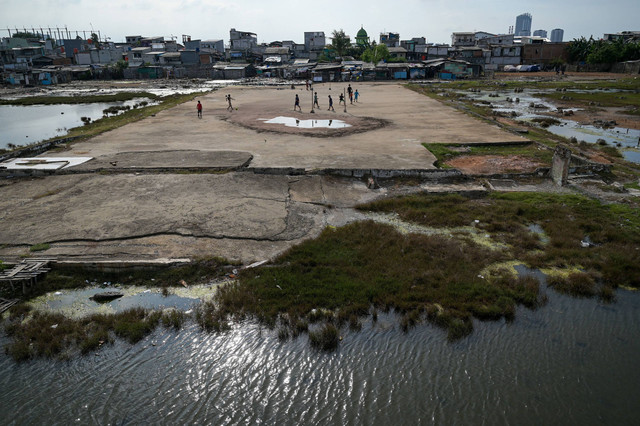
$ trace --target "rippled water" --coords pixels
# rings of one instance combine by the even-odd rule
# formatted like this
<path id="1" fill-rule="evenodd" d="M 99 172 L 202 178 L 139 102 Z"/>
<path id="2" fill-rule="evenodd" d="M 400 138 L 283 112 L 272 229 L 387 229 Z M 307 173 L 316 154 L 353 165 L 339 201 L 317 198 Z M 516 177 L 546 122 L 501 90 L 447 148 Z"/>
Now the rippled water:
<path id="1" fill-rule="evenodd" d="M 360 333 L 343 330 L 344 338 L 338 351 L 327 355 L 309 347 L 306 336 L 282 344 L 274 333 L 249 323 L 237 326 L 231 332 L 221 335 L 202 333 L 195 324 L 179 332 L 158 329 L 152 336 L 133 346 L 120 342 L 95 354 L 65 362 L 40 360 L 17 365 L 2 352 L 0 356 L 0 409 L 5 424 L 195 424 L 447 424 L 638 424 L 640 414 L 637 393 L 640 376 L 636 358 L 640 350 L 640 294 L 621 290 L 616 304 L 604 305 L 594 300 L 574 299 L 549 291 L 549 304 L 535 311 L 519 308 L 514 322 L 474 322 L 475 333 L 458 343 L 447 343 L 444 331 L 425 324 L 401 333 L 392 315 L 380 315 L 377 323 L 367 322 Z"/>

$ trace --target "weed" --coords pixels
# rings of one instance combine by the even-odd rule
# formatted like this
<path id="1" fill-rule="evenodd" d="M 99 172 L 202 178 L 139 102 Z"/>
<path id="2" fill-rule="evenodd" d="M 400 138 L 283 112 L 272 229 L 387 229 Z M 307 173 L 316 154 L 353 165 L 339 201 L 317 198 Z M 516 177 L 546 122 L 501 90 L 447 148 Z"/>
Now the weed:
<path id="1" fill-rule="evenodd" d="M 592 297 L 597 294 L 596 284 L 593 278 L 587 274 L 579 272 L 581 273 L 574 273 L 570 274 L 566 277 L 556 276 L 551 277 L 548 281 L 548 284 L 554 288 L 558 292 L 580 297 Z"/>
<path id="2" fill-rule="evenodd" d="M 186 319 L 186 315 L 182 310 L 172 309 L 167 311 L 162 314 L 161 321 L 164 327 L 168 328 L 172 328 L 177 330 L 181 328 L 184 323 Z"/>
<path id="3" fill-rule="evenodd" d="M 309 340 L 311 345 L 321 350 L 327 351 L 331 351 L 336 349 L 338 345 L 339 341 L 339 332 L 335 325 L 328 323 L 321 326 L 319 330 L 309 331 Z"/>
<path id="4" fill-rule="evenodd" d="M 47 243 L 40 243 L 38 244 L 33 245 L 28 249 L 32 252 L 44 251 L 49 249 L 50 247 L 51 246 Z"/>

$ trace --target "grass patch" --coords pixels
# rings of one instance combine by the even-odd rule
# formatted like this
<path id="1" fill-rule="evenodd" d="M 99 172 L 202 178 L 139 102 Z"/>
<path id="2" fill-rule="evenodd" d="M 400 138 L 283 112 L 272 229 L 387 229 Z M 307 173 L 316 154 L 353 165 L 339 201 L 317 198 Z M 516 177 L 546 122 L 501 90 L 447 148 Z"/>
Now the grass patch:
<path id="1" fill-rule="evenodd" d="M 312 346 L 322 350 L 329 351 L 334 350 L 337 348 L 339 341 L 339 332 L 337 328 L 332 324 L 325 324 L 318 330 L 309 332 L 309 340 Z"/>
<path id="2" fill-rule="evenodd" d="M 419 195 L 379 201 L 362 206 L 361 209 L 384 212 L 397 212 L 403 220 L 434 227 L 452 227 L 469 225 L 475 220 L 480 220 L 476 227 L 485 232 L 491 234 L 493 238 L 511 247 L 511 255 L 534 267 L 543 268 L 579 266 L 596 281 L 604 285 L 617 286 L 640 287 L 640 212 L 632 206 L 619 204 L 604 205 L 597 201 L 578 195 L 559 195 L 540 193 L 512 193 L 508 194 L 494 194 L 476 199 L 452 194 L 439 196 Z M 529 224 L 537 224 L 542 227 L 549 240 L 544 247 L 537 237 L 526 230 Z M 592 244 L 589 248 L 582 247 L 582 242 L 588 237 Z"/>
<path id="3" fill-rule="evenodd" d="M 48 250 L 50 248 L 50 244 L 46 243 L 41 243 L 33 245 L 29 248 L 30 252 L 36 252 Z"/>
<path id="4" fill-rule="evenodd" d="M 224 276 L 231 265 L 238 265 L 226 259 L 217 257 L 198 259 L 187 265 L 160 267 L 152 269 L 136 269 L 114 272 L 88 270 L 79 268 L 61 267 L 56 267 L 51 271 L 33 287 L 27 297 L 32 298 L 57 290 L 82 288 L 95 283 L 110 282 L 128 286 L 142 286 L 154 288 L 158 287 L 166 289 L 168 295 L 170 287 L 181 287 L 180 281 L 183 280 L 190 285 L 201 284 Z M 5 286 L 0 296 L 10 298 L 25 298 L 21 289 L 17 289 L 13 292 Z"/>
<path id="5" fill-rule="evenodd" d="M 624 188 L 640 190 L 640 183 L 636 181 L 637 182 L 631 182 L 624 184 Z M 1 269 L 1 265 L 0 267 Z"/>
<path id="6" fill-rule="evenodd" d="M 594 104 L 601 107 L 635 107 L 640 104 L 640 93 L 628 92 L 620 92 L 598 91 L 589 93 L 571 92 L 562 92 L 538 93 L 535 95 L 543 98 L 561 101 L 565 98 L 569 97 L 571 102 L 581 105 L 586 106 Z"/>
<path id="7" fill-rule="evenodd" d="M 133 344 L 141 340 L 153 331 L 162 319 L 164 326 L 179 328 L 184 320 L 184 314 L 177 315 L 170 312 L 163 314 L 157 311 L 149 311 L 142 308 L 134 308 L 115 314 L 95 314 L 82 319 L 71 319 L 61 314 L 33 311 L 27 305 L 22 304 L 12 307 L 4 328 L 11 341 L 5 348 L 6 353 L 17 361 L 23 361 L 39 357 L 48 358 L 66 359 L 78 352 L 84 354 L 97 350 L 103 345 L 113 343 L 116 336 Z"/>
<path id="8" fill-rule="evenodd" d="M 467 335 L 472 329 L 471 316 L 484 308 L 490 311 L 492 317 L 512 316 L 518 302 L 534 308 L 537 303 L 537 289 L 518 284 L 515 279 L 489 280 L 481 277 L 479 272 L 490 264 L 505 260 L 504 254 L 468 241 L 440 236 L 402 235 L 389 226 L 366 221 L 335 229 L 327 229 L 315 240 L 305 242 L 282 255 L 268 267 L 243 271 L 238 282 L 222 287 L 212 301 L 203 304 L 198 315 L 198 321 L 204 330 L 222 330 L 228 327 L 227 320 L 252 317 L 271 327 L 279 326 L 279 336 L 286 340 L 295 326 L 300 333 L 306 329 L 295 324 L 320 323 L 310 337 L 312 344 L 322 348 L 332 348 L 333 344 L 316 343 L 325 339 L 318 336 L 327 332 L 344 324 L 355 330 L 361 327 L 359 319 L 370 314 L 371 309 L 386 311 L 393 309 L 401 315 L 401 328 L 407 329 L 425 319 L 448 330 L 451 339 Z"/>

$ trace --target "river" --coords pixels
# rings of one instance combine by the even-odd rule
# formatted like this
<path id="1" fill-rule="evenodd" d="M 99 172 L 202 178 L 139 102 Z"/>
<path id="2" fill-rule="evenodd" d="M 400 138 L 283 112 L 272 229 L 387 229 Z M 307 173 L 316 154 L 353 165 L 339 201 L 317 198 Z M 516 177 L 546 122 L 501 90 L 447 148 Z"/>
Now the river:
<path id="1" fill-rule="evenodd" d="M 226 334 L 204 334 L 194 323 L 178 332 L 161 329 L 134 346 L 119 342 L 94 354 L 65 361 L 38 360 L 17 364 L 2 353 L 0 357 L 0 409 L 4 424 L 315 424 L 360 424 L 373 425 L 434 424 L 460 425 L 529 424 L 640 424 L 638 353 L 640 349 L 640 293 L 618 290 L 616 303 L 606 305 L 595 300 L 576 299 L 547 290 L 550 303 L 534 311 L 519 307 L 514 322 L 474 322 L 474 334 L 456 343 L 447 343 L 444 331 L 424 323 L 403 334 L 392 315 L 380 315 L 376 323 L 366 322 L 361 332 L 343 331 L 345 337 L 336 353 L 322 353 L 309 347 L 306 336 L 280 343 L 274 331 L 267 331 L 251 323 L 239 324 Z"/>

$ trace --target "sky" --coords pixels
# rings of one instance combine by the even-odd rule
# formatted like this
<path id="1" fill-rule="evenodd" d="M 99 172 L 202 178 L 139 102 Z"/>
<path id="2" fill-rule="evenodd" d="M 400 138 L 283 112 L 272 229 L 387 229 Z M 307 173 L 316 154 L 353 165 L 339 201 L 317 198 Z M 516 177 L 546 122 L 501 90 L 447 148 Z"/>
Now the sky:
<path id="1" fill-rule="evenodd" d="M 0 0 L 0 37 L 8 36 L 8 29 L 66 27 L 71 31 L 100 32 L 101 38 L 123 43 L 127 35 L 175 37 L 180 43 L 184 34 L 194 39 L 224 39 L 228 45 L 230 28 L 257 33 L 258 43 L 287 40 L 304 43 L 304 31 L 324 31 L 328 38 L 333 30 L 342 29 L 353 39 L 362 25 L 372 40 L 378 40 L 381 32 L 399 33 L 401 39 L 425 37 L 428 43 L 451 43 L 451 32 L 470 31 L 483 31 L 499 34 L 507 33 L 519 14 L 530 13 L 533 17 L 531 30 L 544 29 L 550 33 L 553 28 L 564 28 L 564 42 L 581 36 L 599 38 L 604 34 L 628 30 L 640 31 L 640 0 L 579 1 L 569 0 L 504 1 L 500 0 L 470 1 L 420 0 L 361 0 L 327 1 L 261 0 L 109 0 L 104 2 L 93 0 Z"/>

